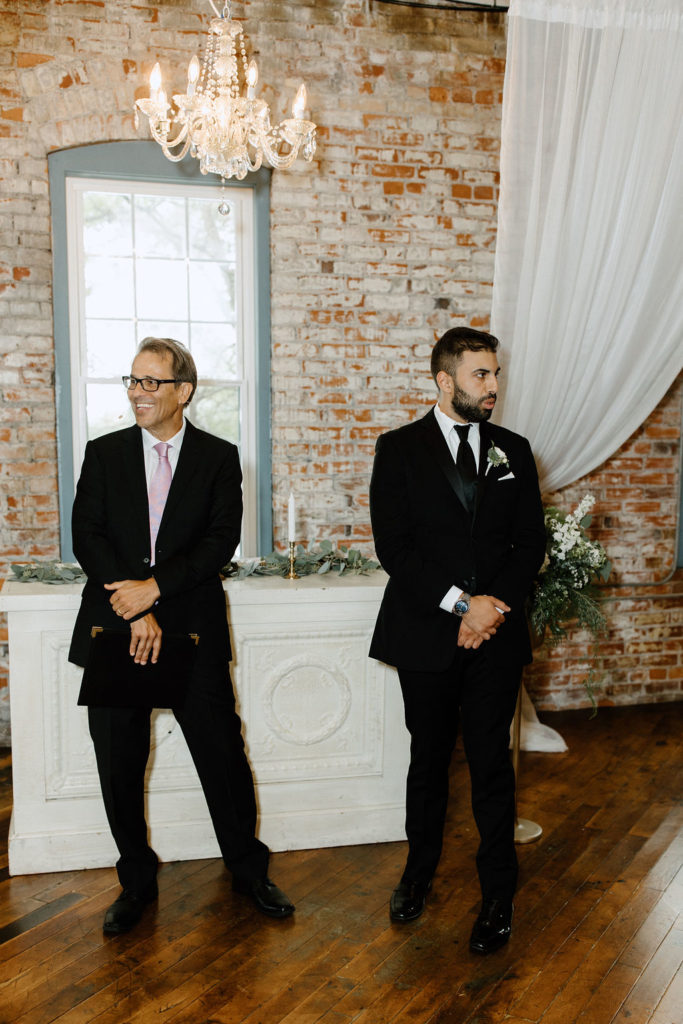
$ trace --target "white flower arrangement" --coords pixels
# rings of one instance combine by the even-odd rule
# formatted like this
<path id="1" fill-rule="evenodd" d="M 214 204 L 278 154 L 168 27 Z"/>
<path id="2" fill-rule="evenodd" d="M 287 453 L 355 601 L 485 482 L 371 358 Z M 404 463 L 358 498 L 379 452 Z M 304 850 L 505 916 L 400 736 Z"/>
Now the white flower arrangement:
<path id="1" fill-rule="evenodd" d="M 606 552 L 600 543 L 589 539 L 586 532 L 591 522 L 590 512 L 595 502 L 594 495 L 586 494 L 573 512 L 567 513 L 553 506 L 547 506 L 544 510 L 547 544 L 545 557 L 537 578 L 532 596 L 530 617 L 532 628 L 541 636 L 548 630 L 550 642 L 558 642 L 567 635 L 566 624 L 569 620 L 575 620 L 578 626 L 589 630 L 595 639 L 604 632 L 606 621 L 595 599 L 594 583 L 607 581 L 612 567 Z"/>

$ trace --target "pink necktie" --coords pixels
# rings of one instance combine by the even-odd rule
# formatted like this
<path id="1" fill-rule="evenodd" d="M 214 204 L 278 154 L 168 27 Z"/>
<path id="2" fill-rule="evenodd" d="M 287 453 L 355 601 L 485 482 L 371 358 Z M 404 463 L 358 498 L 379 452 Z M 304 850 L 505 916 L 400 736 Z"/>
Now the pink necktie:
<path id="1" fill-rule="evenodd" d="M 162 516 L 172 480 L 172 471 L 168 456 L 169 443 L 159 442 L 153 446 L 159 457 L 150 484 L 148 496 L 151 548 L 151 564 L 155 565 L 155 553 L 156 541 Z"/>

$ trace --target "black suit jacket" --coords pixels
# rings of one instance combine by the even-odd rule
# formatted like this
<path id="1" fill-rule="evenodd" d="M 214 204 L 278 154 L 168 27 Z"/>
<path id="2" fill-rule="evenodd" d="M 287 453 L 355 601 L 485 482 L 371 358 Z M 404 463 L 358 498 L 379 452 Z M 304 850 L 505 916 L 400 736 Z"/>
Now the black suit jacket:
<path id="1" fill-rule="evenodd" d="M 460 619 L 438 606 L 453 584 L 472 594 L 487 594 L 503 600 L 512 609 L 498 633 L 478 649 L 494 662 L 523 664 L 532 658 L 525 613 L 525 602 L 545 552 L 545 528 L 536 468 L 528 440 L 506 429 L 483 421 L 480 425 L 481 444 L 476 509 L 473 519 L 466 510 L 460 476 L 432 409 L 425 417 L 378 437 L 370 490 L 370 509 L 377 556 L 390 577 L 383 599 L 371 645 L 370 656 L 402 669 L 417 671 L 444 671 L 453 663 Z M 492 443 L 505 453 L 510 464 L 487 468 L 487 454 Z"/>
<path id="2" fill-rule="evenodd" d="M 152 610 L 163 630 L 200 634 L 197 669 L 228 662 L 231 656 L 225 598 L 218 571 L 229 562 L 239 541 L 242 511 L 241 471 L 236 446 L 198 429 L 187 420 L 186 430 L 157 537 L 155 564 L 151 567 L 148 501 L 141 430 L 136 426 L 109 434 L 87 443 L 72 514 L 73 547 L 77 559 L 87 575 L 68 659 L 83 666 L 87 657 L 91 626 L 96 625 L 128 631 L 113 611 L 103 584 L 119 580 L 155 578 L 162 594 Z"/>

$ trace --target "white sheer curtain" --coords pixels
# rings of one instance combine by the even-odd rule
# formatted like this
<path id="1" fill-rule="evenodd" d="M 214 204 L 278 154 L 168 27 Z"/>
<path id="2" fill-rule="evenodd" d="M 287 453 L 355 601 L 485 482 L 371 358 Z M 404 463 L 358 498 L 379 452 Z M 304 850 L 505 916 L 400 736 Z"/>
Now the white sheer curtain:
<path id="1" fill-rule="evenodd" d="M 683 365 L 683 0 L 511 0 L 503 106 L 501 184 L 491 330 L 504 342 L 507 384 L 497 419 L 531 439 L 545 490 L 557 490 L 602 464 L 633 432 L 659 402 Z"/>

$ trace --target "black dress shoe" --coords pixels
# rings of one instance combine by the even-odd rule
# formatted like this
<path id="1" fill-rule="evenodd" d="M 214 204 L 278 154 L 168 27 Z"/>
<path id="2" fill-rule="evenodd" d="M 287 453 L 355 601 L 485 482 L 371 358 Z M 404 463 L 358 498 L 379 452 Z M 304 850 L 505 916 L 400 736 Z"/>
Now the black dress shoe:
<path id="1" fill-rule="evenodd" d="M 145 895 L 129 889 L 124 889 L 116 900 L 106 911 L 103 924 L 103 933 L 110 935 L 115 935 L 125 933 L 135 926 L 141 918 L 146 905 L 158 898 L 156 887 Z"/>
<path id="2" fill-rule="evenodd" d="M 414 920 L 420 916 L 424 909 L 427 894 L 431 888 L 431 882 L 424 884 L 401 881 L 398 887 L 393 891 L 390 901 L 390 917 L 393 922 L 408 922 Z"/>
<path id="3" fill-rule="evenodd" d="M 237 892 L 249 896 L 260 911 L 273 918 L 284 918 L 289 916 L 294 912 L 295 907 L 284 893 L 268 877 L 254 880 L 233 878 L 233 889 Z"/>
<path id="4" fill-rule="evenodd" d="M 490 899 L 483 899 L 482 907 L 473 928 L 470 939 L 470 951 L 479 954 L 487 954 L 495 951 L 503 946 L 510 938 L 513 912 L 513 904 L 510 900 Z"/>

